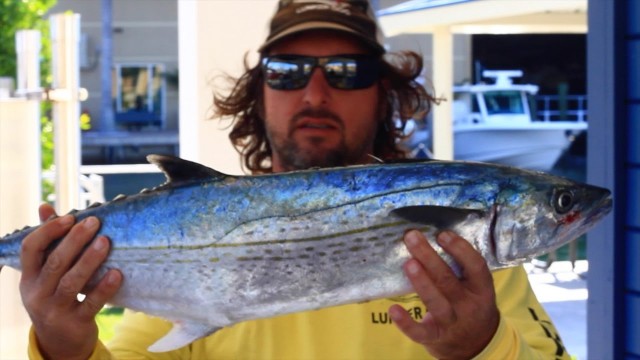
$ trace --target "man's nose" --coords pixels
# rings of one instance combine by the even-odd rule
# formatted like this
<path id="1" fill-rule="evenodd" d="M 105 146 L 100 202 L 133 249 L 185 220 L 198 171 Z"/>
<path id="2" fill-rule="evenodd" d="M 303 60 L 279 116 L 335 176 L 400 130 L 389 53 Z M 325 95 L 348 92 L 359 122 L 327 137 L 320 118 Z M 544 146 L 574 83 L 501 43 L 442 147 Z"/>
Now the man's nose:
<path id="1" fill-rule="evenodd" d="M 304 101 L 311 106 L 315 106 L 322 105 L 326 104 L 330 97 L 330 87 L 323 72 L 321 68 L 315 68 L 312 73 L 308 83 L 304 90 Z"/>

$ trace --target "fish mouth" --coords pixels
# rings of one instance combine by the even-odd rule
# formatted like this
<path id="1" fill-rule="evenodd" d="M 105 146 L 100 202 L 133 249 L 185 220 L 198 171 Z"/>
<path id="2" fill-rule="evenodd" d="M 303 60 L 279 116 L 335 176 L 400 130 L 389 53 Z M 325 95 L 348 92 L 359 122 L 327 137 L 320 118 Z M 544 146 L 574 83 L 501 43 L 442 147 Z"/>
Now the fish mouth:
<path id="1" fill-rule="evenodd" d="M 594 223 L 598 221 L 602 218 L 606 216 L 612 209 L 613 203 L 612 194 L 609 190 L 603 188 L 602 193 L 603 193 L 599 202 L 596 206 L 599 210 L 597 211 L 589 217 L 589 221 Z"/>

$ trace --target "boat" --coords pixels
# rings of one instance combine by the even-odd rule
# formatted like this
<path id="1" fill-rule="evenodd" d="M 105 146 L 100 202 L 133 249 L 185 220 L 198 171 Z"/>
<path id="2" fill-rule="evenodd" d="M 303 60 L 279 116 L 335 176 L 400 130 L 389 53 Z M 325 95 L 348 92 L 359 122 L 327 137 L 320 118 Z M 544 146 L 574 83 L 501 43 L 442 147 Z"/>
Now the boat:
<path id="1" fill-rule="evenodd" d="M 493 79 L 492 83 L 465 84 L 453 87 L 454 98 L 453 107 L 454 157 L 459 160 L 489 162 L 549 172 L 562 154 L 579 134 L 587 129 L 587 123 L 584 119 L 577 121 L 542 121 L 532 114 L 533 97 L 538 93 L 538 86 L 533 84 L 514 84 L 513 78 L 522 76 L 522 70 L 485 70 L 482 77 Z M 429 130 L 416 126 L 413 135 L 407 143 L 415 157 L 429 157 Z"/>

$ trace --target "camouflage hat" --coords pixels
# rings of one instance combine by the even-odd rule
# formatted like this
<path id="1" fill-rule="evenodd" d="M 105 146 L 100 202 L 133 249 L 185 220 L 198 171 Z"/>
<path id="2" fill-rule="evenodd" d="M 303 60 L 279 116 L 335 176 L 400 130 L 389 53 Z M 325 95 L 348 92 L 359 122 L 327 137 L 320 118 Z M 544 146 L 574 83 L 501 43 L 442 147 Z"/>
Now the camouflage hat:
<path id="1" fill-rule="evenodd" d="M 341 31 L 354 35 L 375 52 L 381 54 L 385 52 L 382 31 L 378 25 L 373 11 L 368 1 L 346 0 L 279 0 L 278 8 L 271 21 L 269 34 L 265 42 L 260 48 L 259 52 L 265 52 L 276 42 L 294 34 L 310 30 L 325 29 Z"/>

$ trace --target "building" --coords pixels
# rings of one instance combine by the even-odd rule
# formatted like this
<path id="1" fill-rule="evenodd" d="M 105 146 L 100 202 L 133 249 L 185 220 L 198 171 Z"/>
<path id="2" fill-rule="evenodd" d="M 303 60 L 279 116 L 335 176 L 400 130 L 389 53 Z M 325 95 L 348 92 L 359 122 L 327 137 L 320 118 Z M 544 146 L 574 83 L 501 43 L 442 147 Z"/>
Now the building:
<path id="1" fill-rule="evenodd" d="M 83 133 L 83 163 L 120 162 L 144 162 L 144 154 L 151 152 L 156 152 L 177 154 L 178 112 L 178 45 L 177 0 L 138 0 L 134 1 L 118 0 L 87 0 L 83 1 L 60 0 L 48 13 L 52 14 L 68 11 L 81 14 L 80 69 L 81 86 L 88 90 L 89 98 L 81 104 L 81 112 L 91 118 L 91 130 Z M 108 34 L 111 38 L 111 70 L 106 77 L 111 79 L 111 89 L 106 89 L 110 97 L 103 98 L 103 66 L 109 47 L 105 47 L 103 28 L 110 12 L 111 18 L 111 30 Z M 103 110 L 104 104 L 112 104 L 113 114 L 105 114 Z"/>

